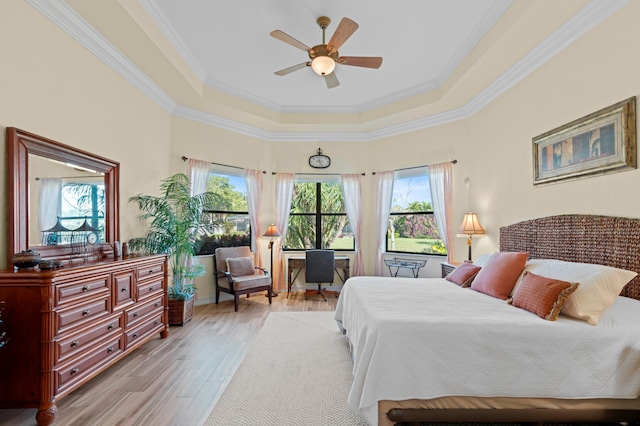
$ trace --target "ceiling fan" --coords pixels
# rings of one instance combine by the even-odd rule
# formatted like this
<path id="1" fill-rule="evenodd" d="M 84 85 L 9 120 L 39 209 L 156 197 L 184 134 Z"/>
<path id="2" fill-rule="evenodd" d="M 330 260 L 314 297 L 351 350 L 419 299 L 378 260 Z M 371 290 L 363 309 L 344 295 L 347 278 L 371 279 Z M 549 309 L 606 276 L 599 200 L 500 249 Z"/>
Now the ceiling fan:
<path id="1" fill-rule="evenodd" d="M 280 30 L 274 30 L 269 34 L 275 38 L 307 52 L 311 61 L 307 61 L 275 72 L 276 75 L 283 76 L 300 69 L 311 66 L 313 71 L 324 77 L 326 84 L 329 89 L 337 87 L 340 83 L 334 72 L 336 64 L 355 66 L 370 68 L 379 68 L 382 63 L 382 57 L 339 56 L 338 50 L 344 43 L 358 28 L 358 24 L 350 19 L 343 17 L 328 44 L 325 41 L 325 31 L 331 22 L 330 18 L 321 15 L 316 21 L 322 30 L 322 44 L 309 47 Z"/>

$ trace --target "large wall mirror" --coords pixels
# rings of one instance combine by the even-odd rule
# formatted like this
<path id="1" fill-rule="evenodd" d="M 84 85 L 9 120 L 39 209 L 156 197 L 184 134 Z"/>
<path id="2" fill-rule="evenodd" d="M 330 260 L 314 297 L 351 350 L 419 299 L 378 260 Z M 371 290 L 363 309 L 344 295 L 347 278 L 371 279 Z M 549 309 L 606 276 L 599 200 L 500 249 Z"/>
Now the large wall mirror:
<path id="1" fill-rule="evenodd" d="M 77 251 L 78 244 L 83 248 L 83 254 L 87 254 L 87 247 L 96 252 L 101 244 L 119 241 L 119 209 L 118 205 L 119 163 L 16 128 L 7 128 L 6 144 L 8 169 L 7 182 L 9 225 L 9 238 L 8 261 L 17 252 L 29 249 L 39 252 L 43 258 L 64 258 Z"/>

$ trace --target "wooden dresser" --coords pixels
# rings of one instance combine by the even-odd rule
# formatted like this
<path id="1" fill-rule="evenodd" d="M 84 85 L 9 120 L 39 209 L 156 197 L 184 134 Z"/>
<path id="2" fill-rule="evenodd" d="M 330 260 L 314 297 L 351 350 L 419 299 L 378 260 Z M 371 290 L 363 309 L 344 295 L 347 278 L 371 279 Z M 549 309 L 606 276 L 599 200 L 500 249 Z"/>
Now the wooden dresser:
<path id="1" fill-rule="evenodd" d="M 167 296 L 168 268 L 166 255 L 156 256 L 145 256 L 80 263 L 49 271 L 4 271 L 0 273 L 1 329 L 5 331 L 9 343 L 0 349 L 0 408 L 17 408 L 38 407 L 36 419 L 39 426 L 52 424 L 57 412 L 56 402 L 157 334 L 164 338 L 168 336 L 168 304 Z"/>

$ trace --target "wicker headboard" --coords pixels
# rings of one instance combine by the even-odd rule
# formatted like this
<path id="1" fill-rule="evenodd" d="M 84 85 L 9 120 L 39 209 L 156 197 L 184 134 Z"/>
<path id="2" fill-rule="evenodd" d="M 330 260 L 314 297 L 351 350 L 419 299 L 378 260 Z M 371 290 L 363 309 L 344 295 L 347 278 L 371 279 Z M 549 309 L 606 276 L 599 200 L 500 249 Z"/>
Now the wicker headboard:
<path id="1" fill-rule="evenodd" d="M 590 215 L 557 215 L 525 221 L 500 228 L 500 251 L 527 251 L 531 259 L 556 259 L 574 262 L 600 264 L 633 271 L 640 273 L 640 219 L 636 219 Z M 640 275 L 625 286 L 620 295 L 640 300 Z"/>

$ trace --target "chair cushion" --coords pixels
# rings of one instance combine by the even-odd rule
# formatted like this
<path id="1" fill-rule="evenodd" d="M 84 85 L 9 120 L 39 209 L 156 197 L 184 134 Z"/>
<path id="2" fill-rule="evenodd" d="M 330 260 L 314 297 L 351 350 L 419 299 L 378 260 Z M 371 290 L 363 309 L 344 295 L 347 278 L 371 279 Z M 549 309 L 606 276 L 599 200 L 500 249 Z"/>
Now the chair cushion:
<path id="1" fill-rule="evenodd" d="M 253 288 L 260 287 L 270 286 L 271 283 L 270 278 L 271 277 L 260 274 L 254 274 L 256 275 L 244 276 L 234 278 L 233 286 L 235 291 Z"/>
<path id="2" fill-rule="evenodd" d="M 255 275 L 255 270 L 252 257 L 240 257 L 236 258 L 226 258 L 227 267 L 227 271 L 234 277 L 244 276 L 249 275 Z"/>

